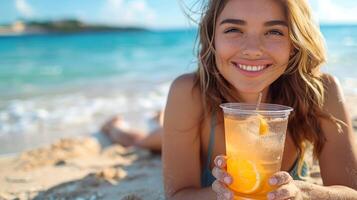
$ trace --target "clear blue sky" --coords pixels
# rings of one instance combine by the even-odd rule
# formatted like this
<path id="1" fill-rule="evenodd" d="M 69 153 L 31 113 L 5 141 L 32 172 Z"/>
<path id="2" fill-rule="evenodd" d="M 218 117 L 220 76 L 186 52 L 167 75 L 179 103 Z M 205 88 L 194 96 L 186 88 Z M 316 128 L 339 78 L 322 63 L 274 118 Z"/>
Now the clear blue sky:
<path id="1" fill-rule="evenodd" d="M 10 23 L 20 18 L 25 19 L 44 20 L 70 18 L 76 18 L 89 23 L 102 23 L 118 25 L 136 25 L 154 28 L 166 28 L 189 27 L 189 20 L 183 14 L 182 10 L 180 9 L 179 2 L 191 2 L 194 0 L 0 0 L 0 24 Z M 357 0 L 309 0 L 313 8 L 316 18 L 322 23 L 357 23 Z"/>

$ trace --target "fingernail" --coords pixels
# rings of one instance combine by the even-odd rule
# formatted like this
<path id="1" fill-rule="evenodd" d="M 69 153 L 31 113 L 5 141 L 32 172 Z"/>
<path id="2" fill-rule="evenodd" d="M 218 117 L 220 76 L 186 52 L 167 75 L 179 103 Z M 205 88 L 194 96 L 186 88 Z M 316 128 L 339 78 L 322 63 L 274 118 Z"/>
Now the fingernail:
<path id="1" fill-rule="evenodd" d="M 231 197 L 231 193 L 227 192 L 223 195 L 228 199 L 232 198 Z"/>
<path id="2" fill-rule="evenodd" d="M 218 166 L 221 166 L 222 164 L 222 160 L 220 159 L 219 158 L 217 162 Z"/>
<path id="3" fill-rule="evenodd" d="M 232 181 L 230 177 L 226 176 L 227 177 L 223 177 L 225 178 L 223 179 L 226 184 L 230 184 Z"/>
<path id="4" fill-rule="evenodd" d="M 276 185 L 278 182 L 279 181 L 275 178 L 270 178 L 269 180 L 269 184 L 272 185 Z"/>
<path id="5" fill-rule="evenodd" d="M 268 193 L 268 196 L 267 196 L 269 200 L 273 200 L 275 197 L 276 196 L 272 193 Z"/>

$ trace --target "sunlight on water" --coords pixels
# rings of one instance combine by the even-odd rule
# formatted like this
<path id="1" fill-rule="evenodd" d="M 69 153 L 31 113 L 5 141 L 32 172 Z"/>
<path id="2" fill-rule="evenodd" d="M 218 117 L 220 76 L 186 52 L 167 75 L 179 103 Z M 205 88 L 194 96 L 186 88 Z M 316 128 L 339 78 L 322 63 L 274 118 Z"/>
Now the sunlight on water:
<path id="1" fill-rule="evenodd" d="M 129 33 L 116 33 L 96 34 L 24 36 L 16 37 L 0 37 L 0 145 L 4 142 L 3 138 L 16 135 L 30 135 L 34 137 L 39 133 L 50 136 L 54 132 L 60 132 L 65 134 L 79 130 L 82 134 L 98 130 L 98 126 L 106 119 L 115 114 L 121 114 L 134 124 L 138 120 L 141 128 L 147 128 L 146 121 L 154 112 L 163 108 L 171 81 L 180 74 L 193 71 L 197 64 L 193 50 L 196 30 L 182 30 L 178 31 L 146 32 L 133 34 Z M 327 41 L 329 60 L 322 70 L 330 73 L 339 78 L 345 94 L 350 95 L 357 95 L 357 70 L 355 70 L 354 58 L 357 53 L 356 39 L 357 35 L 357 27 L 340 26 L 342 27 L 322 27 L 322 31 Z M 251 130 L 257 126 L 250 126 Z"/>

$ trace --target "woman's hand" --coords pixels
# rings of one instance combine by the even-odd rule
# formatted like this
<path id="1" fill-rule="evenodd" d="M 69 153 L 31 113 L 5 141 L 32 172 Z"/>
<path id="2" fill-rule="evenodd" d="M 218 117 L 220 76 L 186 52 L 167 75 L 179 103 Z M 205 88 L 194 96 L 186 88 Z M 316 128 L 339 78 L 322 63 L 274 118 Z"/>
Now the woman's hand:
<path id="1" fill-rule="evenodd" d="M 270 200 L 282 200 L 291 199 L 298 200 L 303 199 L 302 197 L 302 193 L 300 189 L 297 185 L 296 183 L 290 175 L 290 174 L 284 171 L 280 171 L 276 173 L 269 179 L 269 183 L 272 187 L 273 186 L 278 188 L 276 190 L 269 193 L 268 192 L 267 199 Z"/>
<path id="2" fill-rule="evenodd" d="M 234 194 L 233 196 L 233 192 L 226 186 L 233 182 L 233 178 L 226 172 L 226 160 L 225 156 L 221 155 L 219 155 L 214 159 L 215 166 L 212 171 L 213 176 L 217 179 L 212 183 L 212 189 L 217 195 L 217 199 L 220 200 L 233 200 Z"/>
<path id="3" fill-rule="evenodd" d="M 269 180 L 269 184 L 278 188 L 267 195 L 267 199 L 272 200 L 278 200 L 295 199 L 297 200 L 302 199 L 302 193 L 296 183 L 290 175 L 290 174 L 284 171 L 279 171 L 272 176 Z M 217 195 L 217 200 L 230 200 L 234 198 L 233 192 L 227 186 L 233 182 L 233 178 L 226 172 L 226 157 L 222 155 L 218 155 L 214 160 L 215 166 L 212 171 L 213 176 L 217 179 L 212 183 L 212 189 Z M 300 186 L 302 181 L 298 181 Z"/>

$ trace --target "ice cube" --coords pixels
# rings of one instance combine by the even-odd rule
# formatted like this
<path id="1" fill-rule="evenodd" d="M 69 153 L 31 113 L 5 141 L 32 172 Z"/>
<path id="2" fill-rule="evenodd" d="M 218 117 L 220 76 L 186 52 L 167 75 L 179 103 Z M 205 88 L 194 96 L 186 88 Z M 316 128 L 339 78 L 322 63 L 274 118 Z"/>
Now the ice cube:
<path id="1" fill-rule="evenodd" d="M 282 143 L 279 136 L 275 134 L 273 134 L 269 135 L 260 137 L 258 144 L 260 155 L 260 159 L 263 160 L 280 160 L 282 151 L 284 146 L 284 145 L 283 141 Z"/>
<path id="2" fill-rule="evenodd" d="M 258 116 L 253 116 L 249 117 L 246 121 L 246 129 L 248 133 L 255 135 L 259 135 L 260 124 L 260 120 L 259 120 Z"/>

